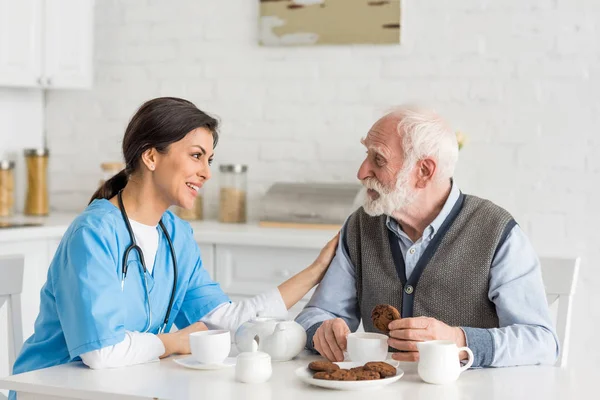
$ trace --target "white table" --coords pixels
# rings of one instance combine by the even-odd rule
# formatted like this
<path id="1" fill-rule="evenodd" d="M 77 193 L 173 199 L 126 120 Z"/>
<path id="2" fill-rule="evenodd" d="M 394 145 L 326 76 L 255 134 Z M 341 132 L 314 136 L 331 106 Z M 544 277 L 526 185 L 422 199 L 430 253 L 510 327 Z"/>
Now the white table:
<path id="1" fill-rule="evenodd" d="M 19 400 L 98 399 L 148 400 L 161 399 L 236 399 L 278 400 L 309 399 L 364 399 L 370 396 L 374 400 L 383 398 L 392 399 L 477 399 L 600 399 L 598 391 L 599 370 L 577 373 L 573 370 L 547 366 L 538 366 L 494 369 L 475 369 L 464 372 L 456 383 L 442 386 L 426 384 L 417 375 L 416 364 L 402 362 L 400 366 L 406 373 L 397 383 L 372 391 L 343 392 L 323 389 L 306 385 L 295 376 L 295 369 L 318 357 L 303 354 L 293 361 L 273 364 L 273 375 L 269 382 L 262 384 L 242 384 L 234 380 L 234 367 L 216 371 L 203 371 L 186 369 L 173 362 L 173 357 L 162 361 L 119 369 L 93 371 L 78 362 L 0 379 L 0 388 L 17 390 Z"/>

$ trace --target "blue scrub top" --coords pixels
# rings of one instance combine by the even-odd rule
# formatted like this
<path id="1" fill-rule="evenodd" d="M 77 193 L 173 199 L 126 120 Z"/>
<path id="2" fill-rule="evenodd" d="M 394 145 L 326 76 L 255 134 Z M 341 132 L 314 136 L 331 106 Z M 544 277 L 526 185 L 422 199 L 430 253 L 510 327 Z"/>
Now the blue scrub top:
<path id="1" fill-rule="evenodd" d="M 116 344 L 124 340 L 126 331 L 142 331 L 147 325 L 147 311 L 141 264 L 136 250 L 129 253 L 128 270 L 123 292 L 121 286 L 123 255 L 131 240 L 119 209 L 107 200 L 94 200 L 72 223 L 63 237 L 49 268 L 46 282 L 41 291 L 40 311 L 35 323 L 35 332 L 25 343 L 12 371 L 16 374 L 79 360 L 81 354 Z M 168 211 L 163 215 L 162 220 L 172 240 L 178 265 L 177 287 L 167 333 L 174 322 L 180 329 L 200 320 L 204 316 L 219 305 L 230 301 L 218 284 L 213 281 L 203 267 L 198 246 L 194 239 L 191 226 Z M 174 274 L 171 256 L 167 240 L 158 226 L 160 238 L 153 273 L 147 275 L 152 314 L 152 324 L 148 332 L 157 333 L 164 320 L 171 293 Z"/>

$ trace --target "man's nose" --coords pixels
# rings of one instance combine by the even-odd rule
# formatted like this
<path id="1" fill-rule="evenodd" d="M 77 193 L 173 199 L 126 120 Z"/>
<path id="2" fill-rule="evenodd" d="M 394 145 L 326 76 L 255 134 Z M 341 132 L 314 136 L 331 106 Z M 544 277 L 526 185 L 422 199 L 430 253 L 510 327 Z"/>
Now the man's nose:
<path id="1" fill-rule="evenodd" d="M 365 159 L 362 163 L 359 169 L 357 174 L 357 178 L 362 181 L 363 180 L 367 178 L 372 176 L 372 174 L 368 159 Z"/>

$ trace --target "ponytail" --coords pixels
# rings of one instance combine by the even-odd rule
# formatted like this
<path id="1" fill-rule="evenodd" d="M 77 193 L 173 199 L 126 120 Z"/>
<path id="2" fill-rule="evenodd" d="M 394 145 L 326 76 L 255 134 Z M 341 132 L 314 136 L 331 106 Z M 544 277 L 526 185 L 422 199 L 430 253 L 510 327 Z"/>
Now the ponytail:
<path id="1" fill-rule="evenodd" d="M 121 190 L 126 186 L 128 178 L 125 168 L 105 182 L 93 195 L 88 204 L 97 199 L 109 199 L 113 197 Z"/>

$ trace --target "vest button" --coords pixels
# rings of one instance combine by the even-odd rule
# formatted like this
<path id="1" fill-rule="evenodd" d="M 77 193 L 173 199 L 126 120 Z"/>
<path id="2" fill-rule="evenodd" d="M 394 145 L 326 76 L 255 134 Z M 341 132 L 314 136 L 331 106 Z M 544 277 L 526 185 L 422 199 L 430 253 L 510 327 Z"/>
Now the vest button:
<path id="1" fill-rule="evenodd" d="M 411 285 L 407 285 L 404 290 L 406 294 L 410 294 L 409 295 L 413 293 L 414 289 Z"/>

